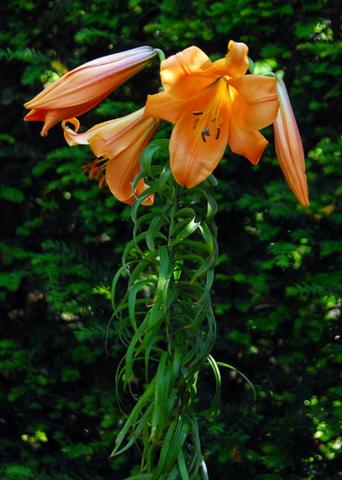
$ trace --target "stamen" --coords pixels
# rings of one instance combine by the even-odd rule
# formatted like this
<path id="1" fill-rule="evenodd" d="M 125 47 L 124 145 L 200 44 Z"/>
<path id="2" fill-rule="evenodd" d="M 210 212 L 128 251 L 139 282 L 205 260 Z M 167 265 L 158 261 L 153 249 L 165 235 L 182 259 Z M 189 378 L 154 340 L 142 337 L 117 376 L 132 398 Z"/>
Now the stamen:
<path id="1" fill-rule="evenodd" d="M 219 128 L 217 128 L 217 132 L 216 135 L 215 140 L 219 139 L 221 129 Z"/>
<path id="2" fill-rule="evenodd" d="M 97 167 L 95 167 L 91 169 L 88 175 L 88 178 L 92 179 L 94 176 L 96 179 L 99 171 L 99 168 Z"/>
<path id="3" fill-rule="evenodd" d="M 197 126 L 199 121 L 199 118 L 196 118 L 195 120 L 192 128 L 195 129 L 196 129 Z"/>
<path id="4" fill-rule="evenodd" d="M 83 166 L 82 169 L 85 173 L 86 171 L 89 179 L 95 178 L 98 182 L 99 187 L 101 188 L 105 185 L 106 181 L 105 172 L 106 166 L 108 162 L 109 161 L 105 158 L 97 158 L 88 164 Z"/>
<path id="5" fill-rule="evenodd" d="M 203 115 L 203 112 L 197 111 L 192 113 L 194 114 L 192 115 L 198 116 Z"/>
<path id="6" fill-rule="evenodd" d="M 98 187 L 101 188 L 103 188 L 105 186 L 106 182 L 106 177 L 104 174 L 100 179 L 98 183 Z"/>

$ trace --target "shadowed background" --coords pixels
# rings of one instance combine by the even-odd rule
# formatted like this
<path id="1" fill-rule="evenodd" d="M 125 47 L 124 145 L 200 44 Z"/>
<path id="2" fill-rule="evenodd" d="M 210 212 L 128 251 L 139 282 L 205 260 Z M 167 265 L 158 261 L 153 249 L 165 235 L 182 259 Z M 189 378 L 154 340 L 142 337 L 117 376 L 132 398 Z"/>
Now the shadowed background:
<path id="1" fill-rule="evenodd" d="M 106 189 L 101 190 L 82 173 L 81 166 L 93 160 L 89 149 L 66 147 L 60 126 L 54 127 L 46 139 L 39 136 L 41 124 L 23 124 L 23 104 L 41 90 L 44 83 L 93 58 L 145 44 L 161 48 L 168 56 L 191 44 L 199 46 L 214 59 L 224 56 L 229 38 L 247 43 L 257 72 L 283 70 L 306 150 L 311 206 L 305 210 L 299 206 L 286 185 L 274 155 L 272 129 L 264 131 L 271 142 L 257 168 L 243 158 L 228 152 L 216 171 L 220 252 L 213 297 L 219 330 L 214 357 L 235 366 L 251 379 L 259 393 L 256 405 L 247 384 L 233 372 L 222 372 L 224 386 L 221 412 L 217 418 L 201 417 L 202 442 L 211 480 L 309 480 L 338 478 L 337 459 L 342 440 L 338 440 L 338 421 L 341 414 L 341 389 L 338 382 L 340 302 L 342 272 L 339 267 L 341 211 L 336 206 L 341 192 L 339 123 L 341 51 L 338 1 L 211 1 L 207 0 L 51 1 L 10 0 L 0 10 L 1 107 L 0 148 L 1 258 L 0 287 L 1 309 L 0 340 L 0 477 L 4 480 L 117 480 L 134 473 L 140 450 L 134 447 L 124 455 L 108 459 L 124 417 L 115 404 L 114 371 L 124 351 L 117 339 L 115 324 L 108 330 L 108 352 L 105 348 L 106 329 L 110 315 L 110 281 L 119 263 L 123 246 L 131 237 L 130 208 L 117 202 Z M 84 128 L 142 107 L 147 93 L 155 93 L 159 87 L 157 60 L 94 110 L 80 118 Z M 207 406 L 215 390 L 210 376 L 202 373 L 199 409 Z M 169 133 L 167 125 L 161 135 Z"/>

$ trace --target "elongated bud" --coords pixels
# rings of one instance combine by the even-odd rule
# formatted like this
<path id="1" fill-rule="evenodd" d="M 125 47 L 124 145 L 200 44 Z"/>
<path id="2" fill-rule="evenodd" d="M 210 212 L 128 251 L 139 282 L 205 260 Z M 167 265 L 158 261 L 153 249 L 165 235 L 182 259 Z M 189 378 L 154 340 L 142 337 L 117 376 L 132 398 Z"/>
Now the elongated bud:
<path id="1" fill-rule="evenodd" d="M 285 84 L 281 79 L 277 79 L 277 90 L 279 102 L 279 111 L 276 119 L 274 123 L 275 141 L 275 147 L 277 156 L 282 170 L 286 180 L 291 190 L 301 204 L 305 207 L 309 206 L 308 188 L 305 170 L 305 160 L 303 147 L 301 138 Z"/>
<path id="2" fill-rule="evenodd" d="M 144 46 L 99 58 L 84 64 L 69 72 L 52 84 L 47 87 L 33 99 L 25 104 L 25 108 L 32 110 L 24 117 L 25 121 L 40 121 L 45 122 L 40 135 L 46 136 L 50 128 L 61 121 L 82 115 L 97 105 L 113 91 L 131 77 L 143 69 L 150 60 L 157 53 L 152 47 Z"/>

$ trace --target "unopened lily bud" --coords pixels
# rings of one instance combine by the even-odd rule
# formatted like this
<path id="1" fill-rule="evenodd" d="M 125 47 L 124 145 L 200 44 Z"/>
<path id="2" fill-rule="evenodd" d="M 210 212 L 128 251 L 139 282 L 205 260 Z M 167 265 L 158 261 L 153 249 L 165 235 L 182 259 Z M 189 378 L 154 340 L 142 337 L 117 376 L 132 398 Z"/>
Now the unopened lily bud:
<path id="1" fill-rule="evenodd" d="M 305 160 L 303 147 L 301 138 L 285 84 L 281 79 L 277 79 L 277 90 L 279 102 L 279 109 L 277 117 L 274 123 L 275 141 L 275 147 L 277 156 L 282 170 L 288 184 L 293 193 L 301 204 L 306 207 L 309 205 L 308 189 L 305 168 Z"/>
<path id="2" fill-rule="evenodd" d="M 24 117 L 25 121 L 40 121 L 45 122 L 40 134 L 45 136 L 50 128 L 61 121 L 82 115 L 97 105 L 124 82 L 143 69 L 146 65 L 157 53 L 152 47 L 144 46 L 99 58 L 84 64 L 69 72 L 52 84 L 47 87 L 35 97 L 23 106 L 31 111 Z"/>

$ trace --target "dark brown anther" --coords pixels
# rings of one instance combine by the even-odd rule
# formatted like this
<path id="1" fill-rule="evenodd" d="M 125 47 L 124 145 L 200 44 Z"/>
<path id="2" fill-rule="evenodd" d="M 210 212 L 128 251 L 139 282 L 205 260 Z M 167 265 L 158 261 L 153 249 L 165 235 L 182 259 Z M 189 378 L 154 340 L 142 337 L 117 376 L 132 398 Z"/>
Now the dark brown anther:
<path id="1" fill-rule="evenodd" d="M 217 127 L 217 131 L 215 139 L 216 141 L 218 139 L 220 135 L 220 130 L 222 129 L 218 128 Z"/>
<path id="2" fill-rule="evenodd" d="M 203 112 L 197 111 L 192 113 L 194 114 L 192 115 L 198 116 L 203 115 Z"/>
<path id="3" fill-rule="evenodd" d="M 205 144 L 206 142 L 205 136 L 206 138 L 206 136 L 210 136 L 210 132 L 208 128 L 205 128 L 201 133 L 202 140 Z"/>

